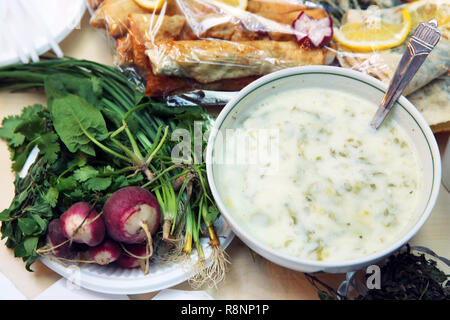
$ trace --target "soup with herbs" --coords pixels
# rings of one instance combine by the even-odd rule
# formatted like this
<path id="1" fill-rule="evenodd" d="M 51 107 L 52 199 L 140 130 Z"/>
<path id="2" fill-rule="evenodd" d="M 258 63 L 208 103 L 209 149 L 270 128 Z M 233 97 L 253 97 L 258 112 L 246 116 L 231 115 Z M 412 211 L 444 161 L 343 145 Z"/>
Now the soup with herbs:
<path id="1" fill-rule="evenodd" d="M 224 161 L 213 166 L 219 194 L 228 210 L 244 230 L 266 245 L 285 254 L 309 260 L 341 262 L 355 259 L 372 254 L 387 247 L 395 241 L 413 221 L 421 190 L 422 171 L 416 151 L 405 131 L 389 116 L 377 132 L 368 125 L 377 108 L 377 104 L 347 92 L 314 88 L 287 90 L 265 97 L 235 116 L 231 126 L 222 131 Z"/>

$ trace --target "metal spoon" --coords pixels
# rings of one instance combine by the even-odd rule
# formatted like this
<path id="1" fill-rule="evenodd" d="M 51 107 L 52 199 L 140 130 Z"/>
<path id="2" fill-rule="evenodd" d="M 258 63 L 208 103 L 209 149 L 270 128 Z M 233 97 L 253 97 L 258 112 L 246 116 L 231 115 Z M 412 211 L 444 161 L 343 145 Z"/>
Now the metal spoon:
<path id="1" fill-rule="evenodd" d="M 428 55 L 436 45 L 440 38 L 440 32 L 437 27 L 437 20 L 432 20 L 427 23 L 425 22 L 419 24 L 409 42 L 386 93 L 377 111 L 370 124 L 374 129 L 378 129 L 407 85 L 411 80 L 425 60 Z"/>

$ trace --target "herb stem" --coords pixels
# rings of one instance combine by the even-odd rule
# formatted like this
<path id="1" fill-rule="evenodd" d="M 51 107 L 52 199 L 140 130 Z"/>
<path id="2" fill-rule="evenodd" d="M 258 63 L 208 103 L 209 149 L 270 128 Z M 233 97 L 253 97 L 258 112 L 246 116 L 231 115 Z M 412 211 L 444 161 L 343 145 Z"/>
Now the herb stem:
<path id="1" fill-rule="evenodd" d="M 101 143 L 91 135 L 89 133 L 86 129 L 81 126 L 80 127 L 81 129 L 86 136 L 95 144 L 100 148 L 106 152 L 124 161 L 129 163 L 132 162 L 130 159 L 118 153 L 107 147 Z"/>

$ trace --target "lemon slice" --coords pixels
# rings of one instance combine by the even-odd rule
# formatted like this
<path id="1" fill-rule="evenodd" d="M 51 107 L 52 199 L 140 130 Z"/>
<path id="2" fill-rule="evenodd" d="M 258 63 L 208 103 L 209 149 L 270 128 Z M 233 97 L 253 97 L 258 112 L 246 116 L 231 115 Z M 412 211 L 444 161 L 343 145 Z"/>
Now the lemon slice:
<path id="1" fill-rule="evenodd" d="M 162 6 L 165 0 L 134 0 L 138 5 L 144 8 L 151 10 L 159 10 Z"/>
<path id="2" fill-rule="evenodd" d="M 438 22 L 438 26 L 446 38 L 450 38 L 450 2 L 447 0 L 421 0 L 410 3 L 404 8 L 410 13 L 412 25 L 411 27 L 414 28 L 421 22 L 425 22 L 435 18 Z"/>
<path id="3" fill-rule="evenodd" d="M 338 29 L 334 29 L 334 39 L 340 44 L 355 51 L 363 52 L 388 49 L 399 45 L 404 42 L 411 28 L 411 17 L 408 11 L 404 9 L 401 10 L 402 19 L 402 23 L 394 24 L 381 20 L 374 23 L 350 22 L 344 24 Z"/>
<path id="4" fill-rule="evenodd" d="M 218 3 L 222 3 L 228 5 L 232 7 L 238 8 L 244 10 L 246 10 L 248 4 L 248 0 L 206 0 L 212 3 L 216 2 L 216 4 Z"/>

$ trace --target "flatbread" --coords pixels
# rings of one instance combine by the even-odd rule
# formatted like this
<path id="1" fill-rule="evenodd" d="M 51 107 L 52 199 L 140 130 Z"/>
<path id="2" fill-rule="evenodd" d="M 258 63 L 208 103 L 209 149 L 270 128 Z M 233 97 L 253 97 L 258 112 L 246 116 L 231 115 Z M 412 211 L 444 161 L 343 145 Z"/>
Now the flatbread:
<path id="1" fill-rule="evenodd" d="M 416 108 L 420 111 L 431 127 L 434 133 L 443 132 L 450 132 L 450 76 L 446 74 L 446 76 L 436 79 L 426 86 L 419 90 L 406 97 L 416 106 Z"/>

